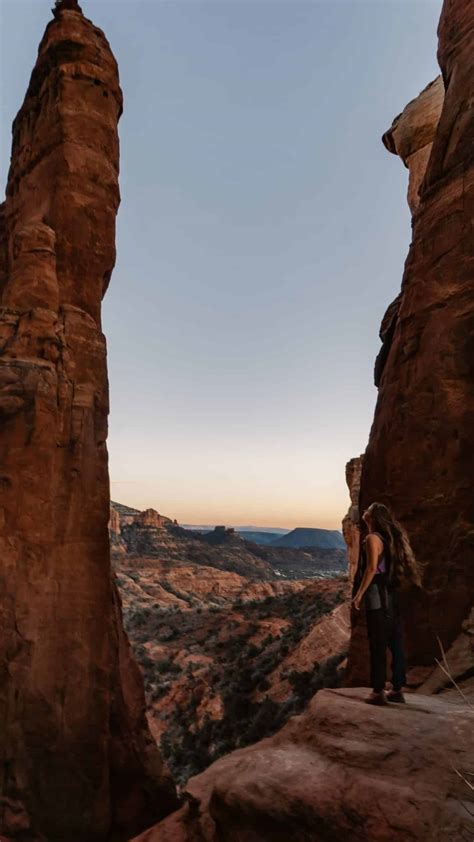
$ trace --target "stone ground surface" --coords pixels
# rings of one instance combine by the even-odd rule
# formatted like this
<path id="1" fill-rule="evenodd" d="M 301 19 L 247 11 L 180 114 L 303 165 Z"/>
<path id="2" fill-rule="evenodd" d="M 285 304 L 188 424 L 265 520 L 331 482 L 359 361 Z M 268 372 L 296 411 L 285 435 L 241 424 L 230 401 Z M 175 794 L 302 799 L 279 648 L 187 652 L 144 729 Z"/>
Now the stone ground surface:
<path id="1" fill-rule="evenodd" d="M 438 57 L 445 86 L 444 100 L 438 80 L 407 108 L 391 131 L 392 148 L 404 157 L 432 143 L 425 173 L 416 173 L 417 200 L 413 209 L 413 234 L 399 297 L 387 324 L 383 324 L 384 346 L 377 362 L 378 400 L 361 474 L 360 511 L 376 499 L 389 505 L 408 532 L 416 556 L 424 567 L 424 590 L 419 598 L 407 598 L 404 605 L 407 651 L 411 665 L 429 666 L 439 654 L 438 637 L 446 650 L 458 636 L 474 602 L 474 497 L 473 493 L 474 455 L 472 440 L 474 413 L 474 231 L 474 110 L 472 106 L 474 94 L 474 3 L 470 0 L 445 0 L 440 21 Z M 351 683 L 358 685 L 367 683 L 362 623 L 353 635 L 349 661 Z"/>
<path id="2" fill-rule="evenodd" d="M 276 736 L 222 758 L 202 774 L 188 781 L 183 808 L 137 838 L 135 842 L 294 842 L 334 842 L 345 839 L 375 842 L 469 842 L 474 834 L 474 794 L 460 776 L 471 771 L 474 754 L 474 710 L 457 695 L 436 696 L 410 695 L 407 704 L 378 708 L 365 704 L 367 689 L 320 690 L 304 714 L 293 719 Z"/>

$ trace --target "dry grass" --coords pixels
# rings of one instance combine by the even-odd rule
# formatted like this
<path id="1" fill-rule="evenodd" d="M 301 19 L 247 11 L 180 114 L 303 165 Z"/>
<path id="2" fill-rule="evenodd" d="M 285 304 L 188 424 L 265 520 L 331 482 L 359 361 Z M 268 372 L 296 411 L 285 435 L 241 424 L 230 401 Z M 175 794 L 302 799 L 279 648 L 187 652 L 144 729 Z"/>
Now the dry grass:
<path id="1" fill-rule="evenodd" d="M 445 650 L 439 637 L 437 637 L 438 643 L 440 648 L 442 660 L 435 659 L 436 664 L 437 664 L 461 696 L 467 706 L 474 710 L 474 705 L 466 696 L 453 677 L 447 661 Z"/>
<path id="2" fill-rule="evenodd" d="M 474 704 L 470 701 L 457 683 L 453 676 L 449 666 L 444 648 L 439 637 L 437 638 L 441 653 L 441 660 L 435 659 L 437 664 L 460 695 L 467 707 L 474 711 Z M 456 775 L 461 778 L 470 793 L 474 793 L 474 772 L 458 769 L 452 765 L 452 768 Z M 474 813 L 468 808 L 464 802 L 460 801 L 458 802 L 471 818 L 474 818 Z"/>

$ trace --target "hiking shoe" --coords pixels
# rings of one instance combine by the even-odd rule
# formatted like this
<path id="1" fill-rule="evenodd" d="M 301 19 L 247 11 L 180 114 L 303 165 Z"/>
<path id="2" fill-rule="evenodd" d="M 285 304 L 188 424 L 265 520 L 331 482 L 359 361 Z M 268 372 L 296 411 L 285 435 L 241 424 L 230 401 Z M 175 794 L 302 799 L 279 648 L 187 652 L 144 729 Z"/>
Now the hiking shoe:
<path id="1" fill-rule="evenodd" d="M 392 690 L 388 692 L 386 697 L 389 702 L 401 704 L 406 704 L 406 700 L 401 690 L 399 691 Z"/>
<path id="2" fill-rule="evenodd" d="M 384 691 L 378 693 L 372 692 L 372 694 L 364 701 L 368 704 L 379 706 L 385 706 L 388 704 L 386 695 Z"/>

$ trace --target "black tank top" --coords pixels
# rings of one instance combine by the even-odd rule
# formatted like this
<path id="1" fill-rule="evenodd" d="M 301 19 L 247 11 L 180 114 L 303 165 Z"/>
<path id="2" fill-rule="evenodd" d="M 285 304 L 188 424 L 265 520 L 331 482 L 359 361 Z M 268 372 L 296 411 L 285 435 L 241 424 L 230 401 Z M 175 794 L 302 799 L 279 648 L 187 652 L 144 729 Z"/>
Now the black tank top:
<path id="1" fill-rule="evenodd" d="M 376 534 L 382 542 L 383 548 L 377 563 L 377 571 L 363 598 L 365 610 L 371 610 L 388 609 L 390 598 L 387 586 L 388 584 L 389 560 L 386 545 L 386 541 L 380 533 L 376 532 L 368 534 Z M 367 566 L 366 537 L 363 542 L 363 571 Z"/>

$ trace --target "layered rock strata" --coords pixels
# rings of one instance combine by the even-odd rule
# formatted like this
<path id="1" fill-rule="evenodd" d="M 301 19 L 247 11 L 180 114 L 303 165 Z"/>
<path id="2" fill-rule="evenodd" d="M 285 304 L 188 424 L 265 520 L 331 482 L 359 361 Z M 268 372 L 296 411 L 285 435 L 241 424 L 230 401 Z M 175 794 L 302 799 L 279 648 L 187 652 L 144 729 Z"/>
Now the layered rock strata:
<path id="1" fill-rule="evenodd" d="M 431 152 L 444 100 L 444 83 L 440 75 L 412 101 L 407 105 L 403 111 L 393 122 L 391 127 L 383 136 L 382 140 L 388 151 L 399 156 L 409 171 L 407 200 L 413 215 L 420 204 L 420 192 Z M 375 386 L 379 387 L 383 371 L 393 340 L 402 297 L 400 293 L 387 309 L 383 317 L 379 333 L 382 346 L 375 362 L 374 373 Z"/>
<path id="2" fill-rule="evenodd" d="M 458 635 L 474 601 L 474 449 L 471 442 L 474 419 L 474 151 L 472 140 L 474 129 L 474 64 L 474 5 L 466 0 L 445 0 L 439 27 L 439 58 L 445 90 L 443 106 L 413 217 L 413 238 L 406 264 L 397 310 L 391 326 L 392 337 L 379 378 L 379 394 L 362 473 L 360 499 L 363 508 L 375 499 L 389 504 L 408 531 L 417 557 L 425 567 L 425 593 L 420 597 L 407 598 L 405 607 L 408 655 L 412 664 L 431 665 L 439 654 L 438 636 L 446 649 Z M 366 680 L 365 657 L 358 632 L 353 635 L 350 676 L 354 683 Z M 398 152 L 401 140 L 392 127 L 392 137 Z M 436 110 L 430 109 L 430 125 L 434 125 Z"/>
<path id="3" fill-rule="evenodd" d="M 0 540 L 2 563 L 0 570 L 0 831 L 14 841 L 76 842 L 125 839 L 175 806 L 175 790 L 146 725 L 142 682 L 123 631 L 118 594 L 111 578 L 108 532 L 109 488 L 106 450 L 108 398 L 105 340 L 100 328 L 101 300 L 107 288 L 115 261 L 115 218 L 119 203 L 117 123 L 123 106 L 116 63 L 103 33 L 83 17 L 76 2 L 64 0 L 55 6 L 55 19 L 47 26 L 23 104 L 13 124 L 13 145 L 6 200 L 0 212 Z"/>

